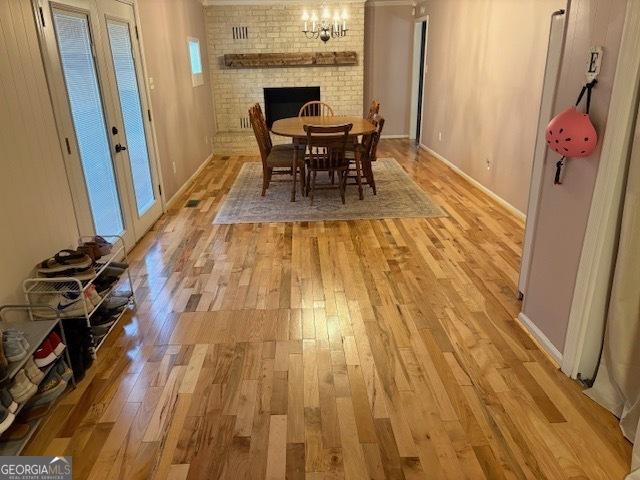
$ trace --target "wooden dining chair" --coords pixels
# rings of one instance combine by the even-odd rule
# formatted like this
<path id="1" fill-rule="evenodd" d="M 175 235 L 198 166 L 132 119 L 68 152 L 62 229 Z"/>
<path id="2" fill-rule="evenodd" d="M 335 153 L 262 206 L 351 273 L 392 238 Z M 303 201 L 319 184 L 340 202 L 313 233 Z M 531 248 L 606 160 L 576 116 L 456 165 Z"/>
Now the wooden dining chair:
<path id="1" fill-rule="evenodd" d="M 345 204 L 346 175 L 349 167 L 349 161 L 345 155 L 350 132 L 354 124 L 343 124 L 331 126 L 303 125 L 307 136 L 306 169 L 307 173 L 306 186 L 307 193 L 310 197 L 310 202 L 313 206 L 314 195 L 316 188 L 316 173 L 320 171 L 337 173 L 339 181 L 338 186 L 343 204 Z M 336 188 L 332 186 L 325 186 L 322 188 Z"/>
<path id="2" fill-rule="evenodd" d="M 278 150 L 287 150 L 292 152 L 294 147 L 292 143 L 285 144 L 281 144 L 273 145 L 271 137 L 260 103 L 256 103 L 253 107 L 256 111 L 257 117 L 261 124 L 262 130 L 266 132 L 266 139 L 270 148 Z"/>
<path id="3" fill-rule="evenodd" d="M 263 182 L 261 195 L 265 196 L 273 175 L 287 175 L 292 176 L 294 170 L 299 169 L 303 183 L 301 188 L 305 188 L 304 182 L 305 176 L 303 159 L 299 160 L 294 168 L 294 153 L 293 148 L 286 148 L 289 146 L 281 146 L 273 147 L 267 126 L 258 103 L 249 109 L 249 119 L 257 141 L 262 162 L 263 172 Z"/>
<path id="4" fill-rule="evenodd" d="M 334 112 L 332 108 L 327 104 L 323 102 L 319 101 L 311 101 L 302 106 L 299 112 L 298 116 L 301 117 L 315 116 L 320 117 L 329 117 L 334 116 Z"/>
<path id="5" fill-rule="evenodd" d="M 377 158 L 377 150 L 385 122 L 384 118 L 376 114 L 370 121 L 377 128 L 374 132 L 363 137 L 362 142 L 349 149 L 346 153 L 347 158 L 351 162 L 347 174 L 347 179 L 354 179 L 354 182 L 347 184 L 358 185 L 358 169 L 355 161 L 356 149 L 358 152 L 363 176 L 362 183 L 369 185 L 372 189 L 375 196 L 377 192 L 372 164 Z"/>
<path id="6" fill-rule="evenodd" d="M 379 113 L 380 107 L 380 103 L 375 100 L 373 100 L 371 104 L 366 118 L 367 118 L 368 121 L 372 121 Z"/>

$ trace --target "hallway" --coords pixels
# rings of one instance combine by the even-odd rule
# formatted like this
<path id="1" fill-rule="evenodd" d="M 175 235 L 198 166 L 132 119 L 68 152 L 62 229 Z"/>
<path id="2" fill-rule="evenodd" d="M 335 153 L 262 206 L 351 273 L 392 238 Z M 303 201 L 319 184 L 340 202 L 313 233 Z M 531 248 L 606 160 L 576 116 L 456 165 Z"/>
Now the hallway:
<path id="1" fill-rule="evenodd" d="M 437 478 L 621 479 L 628 471 L 631 446 L 621 435 L 615 418 L 583 395 L 577 385 L 559 372 L 514 320 L 521 308 L 515 294 L 524 224 L 441 163 L 402 140 L 382 141 L 379 157 L 394 157 L 450 216 L 441 218 L 283 224 L 212 225 L 218 207 L 247 157 L 214 157 L 179 206 L 162 217 L 130 255 L 139 309 L 108 338 L 98 362 L 78 388 L 64 396 L 24 454 L 73 455 L 74 478 L 179 479 L 252 478 L 368 478 Z M 201 201 L 195 208 L 181 208 L 190 198 Z"/>

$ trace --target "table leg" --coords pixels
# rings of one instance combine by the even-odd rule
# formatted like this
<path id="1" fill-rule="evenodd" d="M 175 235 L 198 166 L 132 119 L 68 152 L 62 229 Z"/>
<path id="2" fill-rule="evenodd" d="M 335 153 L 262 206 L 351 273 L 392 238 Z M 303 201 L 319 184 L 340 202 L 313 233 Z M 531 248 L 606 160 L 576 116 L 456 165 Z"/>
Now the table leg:
<path id="1" fill-rule="evenodd" d="M 362 201 L 364 197 L 363 193 L 362 182 L 361 178 L 362 174 L 360 155 L 359 149 L 355 149 L 355 156 L 356 176 L 357 186 L 358 184 L 359 198 Z"/>
<path id="2" fill-rule="evenodd" d="M 296 198 L 296 182 L 298 166 L 298 149 L 295 145 L 292 163 L 292 173 L 293 177 L 291 197 L 291 202 L 295 202 Z"/>

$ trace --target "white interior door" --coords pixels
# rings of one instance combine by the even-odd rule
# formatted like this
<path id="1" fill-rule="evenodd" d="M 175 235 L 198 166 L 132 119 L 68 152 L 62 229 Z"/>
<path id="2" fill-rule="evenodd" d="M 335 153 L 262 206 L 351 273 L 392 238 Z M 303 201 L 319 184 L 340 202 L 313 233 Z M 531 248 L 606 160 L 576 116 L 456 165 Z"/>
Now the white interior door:
<path id="1" fill-rule="evenodd" d="M 161 214 L 162 209 L 153 153 L 144 85 L 139 71 L 141 63 L 132 6 L 112 0 L 63 0 L 44 4 L 40 21 L 47 68 L 61 140 L 67 152 L 68 173 L 80 230 L 84 234 L 122 235 L 128 248 L 138 241 Z"/>

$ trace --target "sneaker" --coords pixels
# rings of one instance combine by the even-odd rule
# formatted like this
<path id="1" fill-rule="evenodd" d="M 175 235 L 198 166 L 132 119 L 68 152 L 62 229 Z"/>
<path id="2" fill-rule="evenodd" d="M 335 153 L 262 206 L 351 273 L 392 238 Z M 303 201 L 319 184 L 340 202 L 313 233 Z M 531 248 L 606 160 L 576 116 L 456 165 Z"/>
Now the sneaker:
<path id="1" fill-rule="evenodd" d="M 108 333 L 112 326 L 114 322 L 109 323 L 111 324 L 107 324 L 96 326 L 91 328 L 92 334 L 94 338 L 98 340 L 105 336 Z"/>
<path id="2" fill-rule="evenodd" d="M 34 384 L 30 382 L 23 368 L 17 372 L 12 384 L 9 388 L 9 392 L 14 400 L 14 401 L 20 404 L 27 402 L 39 390 Z"/>
<path id="3" fill-rule="evenodd" d="M 4 355 L 9 363 L 17 362 L 23 359 L 27 356 L 28 352 L 24 345 L 23 338 L 16 336 L 4 333 L 2 336 L 2 347 Z"/>
<path id="4" fill-rule="evenodd" d="M 30 346 L 27 340 L 26 340 L 24 332 L 20 331 L 16 329 L 9 329 L 5 330 L 4 335 L 8 336 L 15 337 L 20 341 L 22 345 L 25 350 L 29 350 Z"/>
<path id="5" fill-rule="evenodd" d="M 94 261 L 98 260 L 103 256 L 110 254 L 112 249 L 112 244 L 103 238 L 99 236 L 95 236 L 92 240 L 86 241 L 79 246 L 78 250 L 83 252 L 90 256 Z"/>
<path id="6" fill-rule="evenodd" d="M 83 294 L 76 292 L 60 292 L 57 294 L 49 297 L 49 301 L 47 302 L 51 309 L 42 309 L 41 311 L 37 311 L 36 315 L 45 318 L 56 318 L 59 316 L 64 318 L 73 317 L 81 317 L 85 315 L 85 303 Z M 93 308 L 93 305 L 88 311 L 90 312 Z"/>
<path id="7" fill-rule="evenodd" d="M 54 331 L 52 331 L 47 338 L 50 343 L 54 353 L 58 358 L 63 352 L 66 347 L 59 335 Z"/>
<path id="8" fill-rule="evenodd" d="M 67 383 L 71 380 L 73 373 L 71 369 L 64 360 L 62 360 L 56 364 L 55 369 L 56 373 Z"/>
<path id="9" fill-rule="evenodd" d="M 18 409 L 18 405 L 13 398 L 7 389 L 4 388 L 0 390 L 0 404 L 5 408 L 11 413 L 15 413 Z"/>
<path id="10" fill-rule="evenodd" d="M 15 415 L 2 406 L 0 406 L 0 434 L 4 433 L 11 425 L 15 419 Z"/>
<path id="11" fill-rule="evenodd" d="M 29 433 L 31 429 L 31 425 L 29 423 L 25 423 L 21 417 L 20 421 L 14 422 L 2 436 L 2 441 L 7 442 L 11 442 L 20 441 L 24 439 Z"/>
<path id="12" fill-rule="evenodd" d="M 59 395 L 63 393 L 66 388 L 67 384 L 55 370 L 52 370 L 43 381 L 38 389 L 38 393 L 33 397 L 29 403 L 30 408 L 50 403 L 56 399 Z"/>
<path id="13" fill-rule="evenodd" d="M 102 304 L 101 309 L 102 309 L 111 313 L 121 312 L 129 303 L 129 297 L 122 297 L 113 295 L 109 298 Z"/>
<path id="14" fill-rule="evenodd" d="M 102 298 L 98 293 L 95 285 L 89 285 L 89 286 L 85 291 L 85 297 L 88 299 L 92 306 L 92 309 L 100 304 L 102 300 Z"/>
<path id="15" fill-rule="evenodd" d="M 44 373 L 38 368 L 34 362 L 33 358 L 29 358 L 25 364 L 24 369 L 27 376 L 31 383 L 37 385 L 41 382 L 44 377 Z"/>
<path id="16" fill-rule="evenodd" d="M 48 337 L 40 346 L 36 351 L 34 355 L 35 365 L 40 368 L 45 367 L 50 364 L 57 359 L 57 357 L 52 346 L 51 342 Z"/>

